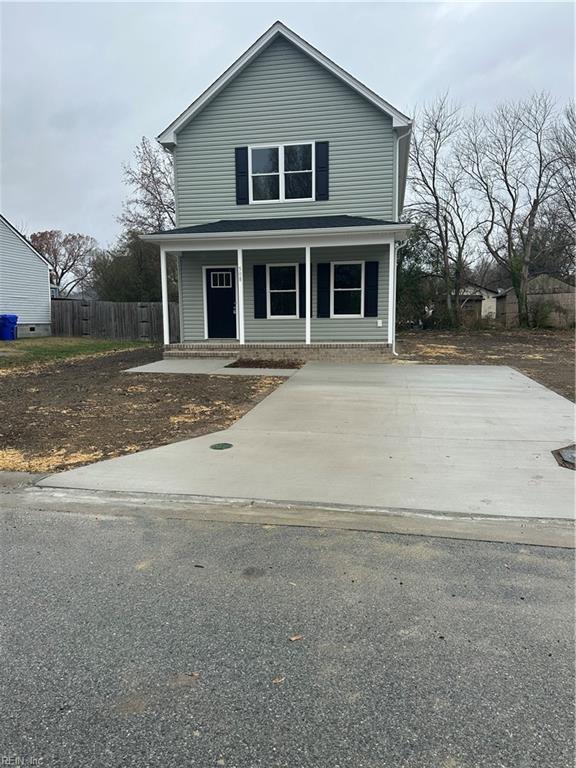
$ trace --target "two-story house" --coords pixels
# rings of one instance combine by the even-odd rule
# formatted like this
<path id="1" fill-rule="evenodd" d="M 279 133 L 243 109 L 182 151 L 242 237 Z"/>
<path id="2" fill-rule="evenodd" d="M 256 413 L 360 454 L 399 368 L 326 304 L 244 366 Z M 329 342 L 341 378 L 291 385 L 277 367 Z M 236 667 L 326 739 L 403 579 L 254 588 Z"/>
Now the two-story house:
<path id="1" fill-rule="evenodd" d="M 145 237 L 160 245 L 164 309 L 164 342 L 169 343 L 166 280 L 166 253 L 176 253 L 179 265 L 180 317 L 180 344 L 170 348 L 180 354 L 217 347 L 228 349 L 295 348 L 306 358 L 329 345 L 371 345 L 373 354 L 381 354 L 394 346 L 396 242 L 405 238 L 410 225 L 399 223 L 404 199 L 412 121 L 278 21 L 161 133 L 157 140 L 174 154 L 177 228 Z"/>

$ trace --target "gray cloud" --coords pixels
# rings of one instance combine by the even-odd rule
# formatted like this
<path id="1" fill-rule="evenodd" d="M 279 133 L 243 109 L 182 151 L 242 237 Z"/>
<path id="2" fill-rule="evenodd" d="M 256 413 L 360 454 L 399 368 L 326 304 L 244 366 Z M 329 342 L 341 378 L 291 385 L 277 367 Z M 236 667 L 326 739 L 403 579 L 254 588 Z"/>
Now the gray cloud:
<path id="1" fill-rule="evenodd" d="M 448 89 L 455 100 L 488 109 L 499 101 L 525 96 L 534 90 L 549 90 L 561 104 L 573 95 L 574 11 L 570 3 L 469 3 L 274 3 L 193 4 L 149 3 L 1 4 L 1 164 L 0 209 L 16 223 L 31 231 L 52 227 L 91 234 L 103 244 L 111 243 L 119 231 L 116 221 L 126 191 L 122 183 L 122 168 L 142 135 L 155 136 L 274 21 L 280 19 L 400 109 L 411 112 L 416 104 Z"/>

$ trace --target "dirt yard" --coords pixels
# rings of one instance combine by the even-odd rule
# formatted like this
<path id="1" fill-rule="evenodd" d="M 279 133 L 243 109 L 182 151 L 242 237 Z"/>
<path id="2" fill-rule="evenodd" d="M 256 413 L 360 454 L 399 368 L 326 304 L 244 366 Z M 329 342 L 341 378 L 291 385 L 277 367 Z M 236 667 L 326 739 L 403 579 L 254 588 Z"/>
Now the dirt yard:
<path id="1" fill-rule="evenodd" d="M 574 402 L 575 396 L 575 379 L 574 368 L 575 344 L 573 331 L 519 330 L 497 330 L 473 332 L 433 331 L 402 331 L 397 338 L 397 350 L 403 360 L 434 364 L 464 364 L 509 365 Z"/>
<path id="2" fill-rule="evenodd" d="M 50 472 L 148 448 L 226 428 L 254 406 L 281 383 L 282 379 L 258 377 L 136 374 L 122 373 L 124 369 L 160 359 L 160 350 L 147 348 L 68 360 L 33 364 L 0 371 L 0 470 Z"/>

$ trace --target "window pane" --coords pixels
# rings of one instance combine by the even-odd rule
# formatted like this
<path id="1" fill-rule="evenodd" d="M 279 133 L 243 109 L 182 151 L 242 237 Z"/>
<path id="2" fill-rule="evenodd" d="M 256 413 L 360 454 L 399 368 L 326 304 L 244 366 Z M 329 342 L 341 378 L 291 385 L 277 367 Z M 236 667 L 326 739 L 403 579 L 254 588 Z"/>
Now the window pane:
<path id="1" fill-rule="evenodd" d="M 253 184 L 253 200 L 272 200 L 279 199 L 279 175 L 274 175 L 272 176 L 254 176 L 252 180 Z"/>
<path id="2" fill-rule="evenodd" d="M 279 168 L 278 161 L 278 147 L 266 148 L 252 149 L 252 173 L 271 173 L 278 172 Z"/>
<path id="3" fill-rule="evenodd" d="M 270 312 L 271 316 L 292 316 L 296 315 L 296 291 L 292 292 L 278 293 L 270 292 Z"/>
<path id="4" fill-rule="evenodd" d="M 362 264 L 334 264 L 334 288 L 361 288 Z"/>
<path id="5" fill-rule="evenodd" d="M 343 290 L 341 291 L 334 291 L 334 315 L 361 315 L 361 290 Z"/>
<path id="6" fill-rule="evenodd" d="M 312 194 L 312 175 L 310 171 L 306 173 L 290 173 L 285 174 L 285 199 L 311 198 Z"/>
<path id="7" fill-rule="evenodd" d="M 298 145 L 286 146 L 284 149 L 284 153 L 285 170 L 288 171 L 312 170 L 312 148 L 310 144 L 305 144 L 303 145 Z"/>
<path id="8" fill-rule="evenodd" d="M 272 266 L 269 268 L 270 288 L 272 290 L 294 290 L 296 287 L 296 270 L 295 266 Z"/>

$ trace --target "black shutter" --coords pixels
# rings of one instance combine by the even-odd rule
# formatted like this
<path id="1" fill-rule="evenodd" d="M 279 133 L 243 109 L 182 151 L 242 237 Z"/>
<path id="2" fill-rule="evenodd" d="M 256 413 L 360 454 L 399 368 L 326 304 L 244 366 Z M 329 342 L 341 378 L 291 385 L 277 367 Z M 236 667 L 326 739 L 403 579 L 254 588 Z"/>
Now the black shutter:
<path id="1" fill-rule="evenodd" d="M 324 201 L 329 199 L 329 142 L 315 142 L 315 199 L 319 201 Z"/>
<path id="2" fill-rule="evenodd" d="M 378 313 L 378 279 L 379 261 L 365 261 L 364 288 L 364 317 L 377 317 Z"/>
<path id="3" fill-rule="evenodd" d="M 298 265 L 299 275 L 299 317 L 303 319 L 306 315 L 306 271 L 304 262 Z"/>
<path id="4" fill-rule="evenodd" d="M 330 317 L 330 263 L 319 263 L 317 266 L 317 317 L 322 318 Z"/>
<path id="5" fill-rule="evenodd" d="M 267 294 L 266 265 L 253 265 L 253 272 L 254 306 L 254 319 L 267 319 Z"/>
<path id="6" fill-rule="evenodd" d="M 235 148 L 235 162 L 236 184 L 236 201 L 237 205 L 249 204 L 248 175 L 248 147 Z"/>

